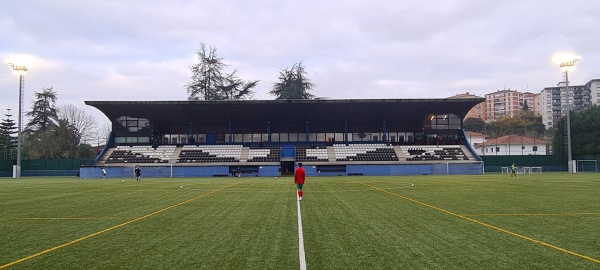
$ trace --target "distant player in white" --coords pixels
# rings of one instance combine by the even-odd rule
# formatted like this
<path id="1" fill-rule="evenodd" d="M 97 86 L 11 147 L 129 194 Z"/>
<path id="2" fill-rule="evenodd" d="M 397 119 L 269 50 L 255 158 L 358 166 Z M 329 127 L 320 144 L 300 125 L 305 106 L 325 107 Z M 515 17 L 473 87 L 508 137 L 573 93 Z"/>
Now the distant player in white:
<path id="1" fill-rule="evenodd" d="M 103 179 L 105 179 L 106 175 L 106 170 L 103 168 L 101 168 L 102 176 Z"/>

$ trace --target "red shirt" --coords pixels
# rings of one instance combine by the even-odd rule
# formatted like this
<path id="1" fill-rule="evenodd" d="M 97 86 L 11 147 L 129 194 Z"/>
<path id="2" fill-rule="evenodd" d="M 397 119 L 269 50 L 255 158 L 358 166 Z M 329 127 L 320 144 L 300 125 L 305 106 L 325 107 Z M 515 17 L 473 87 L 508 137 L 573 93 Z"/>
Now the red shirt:
<path id="1" fill-rule="evenodd" d="M 295 172 L 295 183 L 298 184 L 304 184 L 305 180 L 305 171 L 302 167 L 298 167 Z"/>

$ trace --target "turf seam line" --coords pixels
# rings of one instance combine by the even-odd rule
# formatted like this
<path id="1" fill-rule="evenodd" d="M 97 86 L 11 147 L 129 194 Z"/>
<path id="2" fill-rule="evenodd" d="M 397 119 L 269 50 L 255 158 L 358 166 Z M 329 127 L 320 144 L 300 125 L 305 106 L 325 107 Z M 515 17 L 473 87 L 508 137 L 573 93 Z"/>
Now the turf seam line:
<path id="1" fill-rule="evenodd" d="M 305 270 L 307 269 L 306 262 L 303 233 L 302 223 L 301 210 L 301 206 L 298 194 L 296 194 L 297 200 L 297 206 L 298 224 L 298 228 L 299 248 L 299 254 L 300 270 Z"/>
<path id="2" fill-rule="evenodd" d="M 114 226 L 80 238 L 45 250 L 23 258 L 17 260 L 10 263 L 4 265 L 0 265 L 0 270 L 20 263 L 28 260 L 51 252 L 71 245 L 116 229 L 147 218 L 171 209 L 193 201 L 206 196 L 210 195 L 219 191 L 239 184 L 250 180 L 246 180 L 244 181 L 238 182 L 212 191 L 207 193 L 187 200 L 167 207 L 156 211 L 151 213 L 128 221 Z"/>
<path id="3" fill-rule="evenodd" d="M 364 183 L 360 183 L 366 186 L 370 187 L 394 196 L 425 206 L 444 213 L 478 224 L 492 229 L 498 231 L 538 244 L 572 255 L 595 263 L 600 264 L 600 260 L 581 254 L 538 240 L 504 229 L 494 226 L 490 224 L 461 215 L 420 201 L 401 195 L 380 188 Z"/>

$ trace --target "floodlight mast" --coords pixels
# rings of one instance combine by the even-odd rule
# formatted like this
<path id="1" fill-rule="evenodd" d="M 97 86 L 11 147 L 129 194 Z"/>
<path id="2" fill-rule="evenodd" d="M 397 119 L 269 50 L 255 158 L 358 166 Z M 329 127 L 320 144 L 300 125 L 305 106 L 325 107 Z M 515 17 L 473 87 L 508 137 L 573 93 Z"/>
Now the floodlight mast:
<path id="1" fill-rule="evenodd" d="M 24 73 L 28 71 L 28 67 L 22 65 L 18 65 L 11 63 L 6 64 L 19 74 L 19 86 L 18 119 L 18 123 L 17 146 L 17 162 L 16 166 L 13 170 L 13 178 L 21 178 L 21 159 L 22 137 L 22 102 L 24 83 Z"/>
<path id="2" fill-rule="evenodd" d="M 573 71 L 576 63 L 580 63 L 580 57 L 575 55 L 562 55 L 563 59 L 559 61 L 559 65 L 561 69 L 565 74 L 565 86 L 567 111 L 566 115 L 567 135 L 567 145 L 568 165 L 568 169 L 569 173 L 576 173 L 572 158 L 572 144 L 571 135 L 570 112 L 569 85 L 569 80 L 568 75 L 569 71 Z"/>

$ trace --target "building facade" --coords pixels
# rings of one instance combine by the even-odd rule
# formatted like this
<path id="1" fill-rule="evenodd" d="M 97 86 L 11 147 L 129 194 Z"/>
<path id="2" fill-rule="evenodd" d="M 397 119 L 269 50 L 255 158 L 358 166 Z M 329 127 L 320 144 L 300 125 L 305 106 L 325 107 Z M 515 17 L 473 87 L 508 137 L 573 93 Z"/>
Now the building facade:
<path id="1" fill-rule="evenodd" d="M 473 107 L 467 114 L 464 118 L 463 120 L 470 118 L 479 118 L 485 121 L 487 120 L 486 109 L 486 102 L 481 102 Z M 454 96 L 448 97 L 451 99 L 455 99 L 474 98 L 481 98 L 481 97 L 471 94 L 468 92 L 462 94 L 458 94 Z"/>
<path id="2" fill-rule="evenodd" d="M 523 93 L 513 90 L 508 89 L 504 89 L 485 95 L 486 101 L 486 120 L 483 120 L 487 123 L 495 121 L 501 117 L 505 116 L 512 117 L 517 116 L 522 109 L 523 105 Z"/>
<path id="3" fill-rule="evenodd" d="M 548 155 L 549 149 L 548 141 L 515 135 L 508 135 L 495 139 L 491 139 L 481 143 L 474 143 L 474 149 L 477 154 L 481 156 L 497 155 Z"/>
<path id="4" fill-rule="evenodd" d="M 586 85 L 577 85 L 569 86 L 568 100 L 567 104 L 567 94 L 565 85 L 562 83 L 555 87 L 550 87 L 544 88 L 535 100 L 537 106 L 536 111 L 540 114 L 547 129 L 555 127 L 562 116 L 566 115 L 567 110 L 578 111 L 587 109 L 594 105 L 600 104 L 600 79 L 590 80 Z"/>

